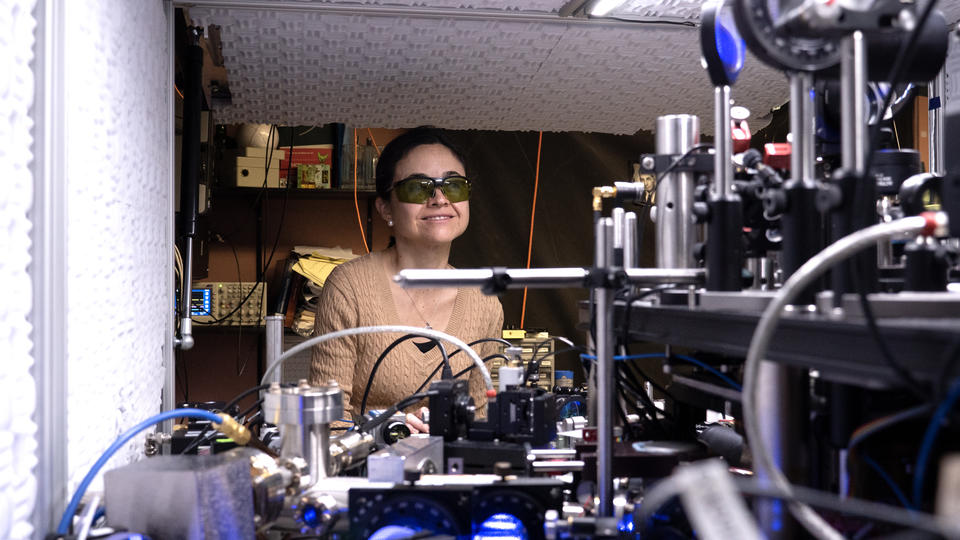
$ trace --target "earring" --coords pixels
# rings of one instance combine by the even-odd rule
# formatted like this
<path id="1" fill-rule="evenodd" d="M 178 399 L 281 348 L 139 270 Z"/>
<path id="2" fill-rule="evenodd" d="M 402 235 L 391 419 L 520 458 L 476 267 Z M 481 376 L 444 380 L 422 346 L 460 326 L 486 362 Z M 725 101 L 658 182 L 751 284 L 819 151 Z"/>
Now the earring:
<path id="1" fill-rule="evenodd" d="M 394 224 L 393 220 L 388 220 L 387 225 L 388 223 L 388 227 L 393 227 L 394 225 Z"/>

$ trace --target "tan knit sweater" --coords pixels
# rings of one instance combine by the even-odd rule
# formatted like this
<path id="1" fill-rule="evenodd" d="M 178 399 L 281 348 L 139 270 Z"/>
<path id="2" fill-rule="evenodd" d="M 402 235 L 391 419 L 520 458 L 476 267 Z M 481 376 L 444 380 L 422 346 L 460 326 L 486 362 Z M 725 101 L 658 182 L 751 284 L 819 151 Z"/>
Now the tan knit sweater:
<path id="1" fill-rule="evenodd" d="M 327 279 L 319 300 L 315 325 L 315 335 L 352 327 L 400 324 L 385 268 L 386 252 L 374 252 L 336 267 Z M 358 414 L 365 387 L 375 362 L 381 353 L 402 334 L 379 333 L 348 337 L 321 343 L 313 348 L 310 378 L 311 384 L 323 384 L 332 379 L 337 381 L 343 390 L 345 416 Z M 384 409 L 412 393 L 442 361 L 440 352 L 436 347 L 424 354 L 414 344 L 426 338 L 415 338 L 403 342 L 388 354 L 377 370 L 366 405 L 367 409 Z M 484 296 L 478 289 L 458 289 L 453 310 L 447 328 L 441 330 L 469 343 L 480 338 L 501 338 L 503 319 L 502 306 L 497 298 Z M 470 389 L 480 415 L 485 415 L 486 400 L 483 382 L 477 369 L 470 372 Z M 456 374 L 473 362 L 462 352 L 450 359 Z M 475 348 L 482 358 L 498 352 L 499 344 L 485 343 Z M 454 352 L 452 345 L 444 344 L 448 353 Z M 411 410 L 427 404 L 423 402 L 407 409 Z"/>

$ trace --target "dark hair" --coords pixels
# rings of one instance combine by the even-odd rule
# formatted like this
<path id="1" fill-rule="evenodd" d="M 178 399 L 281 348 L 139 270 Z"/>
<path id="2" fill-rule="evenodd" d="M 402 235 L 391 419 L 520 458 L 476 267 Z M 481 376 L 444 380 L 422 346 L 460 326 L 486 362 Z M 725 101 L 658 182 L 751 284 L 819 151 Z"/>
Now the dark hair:
<path id="1" fill-rule="evenodd" d="M 392 185 L 397 163 L 407 155 L 415 148 L 423 145 L 438 144 L 442 145 L 449 149 L 460 162 L 465 166 L 466 162 L 462 152 L 438 129 L 431 126 L 420 126 L 407 131 L 395 138 L 385 146 L 378 160 L 375 173 L 376 188 L 377 196 L 389 201 L 389 195 L 388 191 Z"/>

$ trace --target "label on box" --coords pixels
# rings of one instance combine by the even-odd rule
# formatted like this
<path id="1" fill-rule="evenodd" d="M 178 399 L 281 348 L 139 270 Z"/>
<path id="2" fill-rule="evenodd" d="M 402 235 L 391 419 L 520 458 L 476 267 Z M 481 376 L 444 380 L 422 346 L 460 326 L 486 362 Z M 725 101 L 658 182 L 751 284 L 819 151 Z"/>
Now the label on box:
<path id="1" fill-rule="evenodd" d="M 287 150 L 290 155 L 290 160 L 285 159 L 280 161 L 280 176 L 281 180 L 285 180 L 289 169 L 294 174 L 298 174 L 299 166 L 304 165 L 325 165 L 328 170 L 328 178 L 327 185 L 329 188 L 329 170 L 331 172 L 333 145 L 313 145 L 311 146 L 294 146 L 291 152 L 289 148 Z"/>
<path id="2" fill-rule="evenodd" d="M 307 189 L 331 189 L 331 168 L 329 164 L 309 165 L 302 164 L 297 166 L 297 187 Z"/>

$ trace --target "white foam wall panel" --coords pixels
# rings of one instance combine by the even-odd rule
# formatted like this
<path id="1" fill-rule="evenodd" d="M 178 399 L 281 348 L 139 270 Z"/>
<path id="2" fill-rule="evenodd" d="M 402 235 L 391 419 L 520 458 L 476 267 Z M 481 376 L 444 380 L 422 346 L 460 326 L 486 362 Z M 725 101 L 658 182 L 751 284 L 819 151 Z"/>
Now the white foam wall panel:
<path id="1" fill-rule="evenodd" d="M 165 335 L 167 291 L 173 281 L 170 272 L 171 246 L 164 244 L 169 225 L 170 181 L 171 82 L 167 54 L 166 18 L 160 0 L 73 0 L 65 3 L 67 193 L 67 238 L 68 462 L 71 491 L 103 451 L 124 431 L 160 411 L 163 379 L 162 349 L 169 336 Z M 136 438 L 111 461 L 111 467 L 131 462 L 142 455 L 143 438 Z"/>
<path id="2" fill-rule="evenodd" d="M 657 115 L 688 112 L 700 116 L 703 131 L 712 132 L 713 100 L 707 77 L 700 64 L 698 29 L 686 26 L 641 24 L 613 25 L 520 20 L 459 17 L 430 18 L 411 13 L 391 16 L 323 11 L 282 11 L 194 7 L 189 12 L 196 23 L 221 25 L 224 57 L 234 102 L 217 111 L 219 121 L 294 124 L 317 124 L 329 122 L 388 127 L 408 127 L 423 124 L 459 129 L 589 131 L 625 134 L 654 127 Z M 751 58 L 733 92 L 736 101 L 754 111 L 754 130 L 766 123 L 759 119 L 788 98 L 785 78 Z M 677 0 L 659 3 L 635 2 L 637 16 L 695 19 L 700 15 L 697 0 Z M 456 3 L 434 0 L 419 7 L 451 7 Z M 563 2 L 536 4 L 543 11 L 555 10 Z M 505 9 L 516 12 L 513 1 Z"/>
<path id="3" fill-rule="evenodd" d="M 0 195 L 0 280 L 4 292 L 0 296 L 0 538 L 13 539 L 30 538 L 32 531 L 30 520 L 36 493 L 36 425 L 32 417 L 36 407 L 35 384 L 30 371 L 33 363 L 30 316 L 32 296 L 32 281 L 28 269 L 31 259 L 31 222 L 28 215 L 33 199 L 33 176 L 31 170 L 32 121 L 29 114 L 34 95 L 34 79 L 30 64 L 34 39 L 35 21 L 32 15 L 34 0 L 0 0 L 0 68 L 3 72 L 0 85 L 0 170 L 4 171 L 4 187 Z"/>

